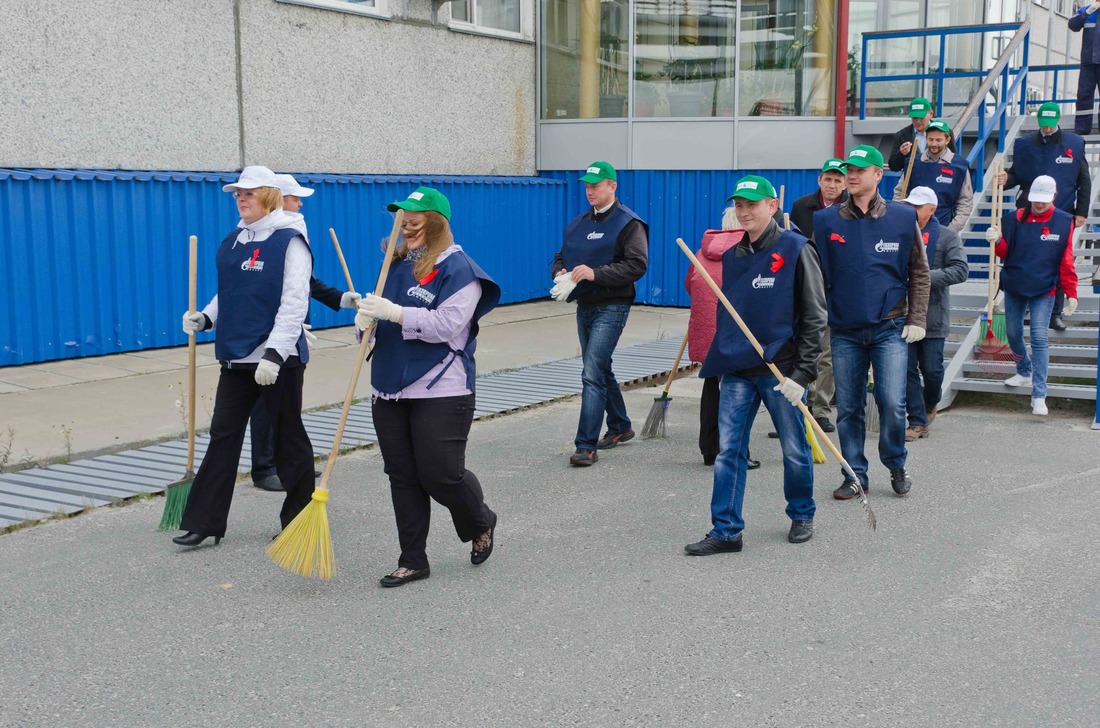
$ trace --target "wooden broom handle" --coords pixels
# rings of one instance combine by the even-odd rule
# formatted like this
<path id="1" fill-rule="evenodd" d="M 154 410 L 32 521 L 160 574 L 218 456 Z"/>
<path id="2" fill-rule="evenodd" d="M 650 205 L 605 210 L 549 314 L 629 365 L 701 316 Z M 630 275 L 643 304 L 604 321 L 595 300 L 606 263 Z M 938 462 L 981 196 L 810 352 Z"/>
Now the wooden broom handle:
<path id="1" fill-rule="evenodd" d="M 690 332 L 686 333 L 680 346 L 673 366 L 667 379 L 663 392 L 667 396 L 678 369 L 683 354 L 687 346 Z"/>
<path id="2" fill-rule="evenodd" d="M 363 332 L 354 369 L 345 398 L 337 429 L 318 490 L 328 491 L 328 482 L 334 467 L 340 448 L 342 437 L 363 364 L 371 344 L 373 326 Z M 375 290 L 375 295 L 382 295 L 396 248 L 396 244 L 403 220 L 404 211 L 399 209 L 396 213 Z"/>
<path id="3" fill-rule="evenodd" d="M 188 475 L 194 472 L 196 410 L 196 345 L 195 332 L 188 335 L 188 439 L 187 462 L 186 470 Z M 189 301 L 188 305 L 190 313 L 195 313 L 197 308 L 197 236 L 192 235 L 189 239 L 189 276 L 188 291 Z"/>
<path id="4" fill-rule="evenodd" d="M 994 180 L 993 197 L 991 204 L 991 225 L 1000 228 L 1003 211 L 1003 188 L 998 180 L 1004 160 L 1000 160 L 994 170 L 995 176 Z M 991 242 L 990 246 L 989 259 L 988 288 L 987 313 L 989 324 L 992 327 L 994 303 L 997 285 L 996 262 L 996 256 L 995 252 L 996 242 Z"/>
<path id="5" fill-rule="evenodd" d="M 785 185 L 780 186 L 778 202 L 780 211 L 782 210 L 784 205 L 785 189 Z"/>
<path id="6" fill-rule="evenodd" d="M 762 347 L 728 299 L 703 266 L 681 238 L 677 238 L 677 244 L 692 263 L 700 275 L 715 294 L 759 355 L 764 359 L 764 353 Z M 860 482 L 854 471 L 837 448 L 826 435 L 803 402 L 799 401 L 796 405 L 815 432 L 826 445 L 837 461 L 847 472 L 854 482 Z M 779 382 L 784 383 L 786 379 L 772 362 L 765 360 L 766 365 Z"/>
<path id="7" fill-rule="evenodd" d="M 916 158 L 919 154 L 919 147 L 915 135 L 910 152 L 908 165 L 902 181 L 902 198 L 908 197 L 910 179 Z"/>
<path id="8" fill-rule="evenodd" d="M 329 228 L 330 235 L 337 255 L 345 276 L 349 292 L 355 291 L 351 275 L 336 234 L 333 228 Z"/>

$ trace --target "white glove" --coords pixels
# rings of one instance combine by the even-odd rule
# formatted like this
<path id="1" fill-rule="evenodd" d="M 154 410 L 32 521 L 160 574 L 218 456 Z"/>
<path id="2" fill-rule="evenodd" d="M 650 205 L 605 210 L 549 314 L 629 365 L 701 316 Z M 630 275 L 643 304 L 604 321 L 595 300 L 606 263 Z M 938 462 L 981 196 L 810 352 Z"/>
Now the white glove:
<path id="1" fill-rule="evenodd" d="M 263 386 L 269 386 L 275 383 L 279 373 L 280 365 L 272 361 L 265 359 L 261 359 L 258 364 L 255 374 L 255 380 L 258 385 Z"/>
<path id="2" fill-rule="evenodd" d="M 401 323 L 402 317 L 402 307 L 397 305 L 386 299 L 372 294 L 368 294 L 360 299 L 357 305 L 360 312 L 379 320 L 385 320 L 397 323 Z"/>
<path id="3" fill-rule="evenodd" d="M 569 296 L 577 285 L 571 278 L 571 274 L 567 271 L 562 271 L 554 280 L 556 285 L 550 289 L 550 294 L 553 299 L 560 302 L 566 302 Z"/>
<path id="4" fill-rule="evenodd" d="M 994 244 L 998 243 L 1001 239 L 1001 231 L 996 227 L 991 227 L 986 230 L 985 237 L 987 243 Z"/>
<path id="5" fill-rule="evenodd" d="M 1087 14 L 1091 14 L 1095 12 L 1100 9 L 1100 0 L 1096 1 L 1098 2 L 1093 2 L 1087 9 Z"/>
<path id="6" fill-rule="evenodd" d="M 1064 305 L 1063 316 L 1069 318 L 1078 309 L 1078 299 L 1074 298 L 1067 298 Z M 1100 1 L 1096 4 L 1100 5 Z"/>
<path id="7" fill-rule="evenodd" d="M 200 312 L 185 312 L 182 317 L 182 328 L 184 333 L 189 336 L 204 329 L 206 322 L 206 318 L 204 314 Z"/>
<path id="8" fill-rule="evenodd" d="M 371 329 L 375 326 L 377 319 L 368 315 L 362 311 L 359 311 L 355 317 L 355 325 L 358 332 L 361 333 Z"/>
<path id="9" fill-rule="evenodd" d="M 340 302 L 340 308 L 345 309 L 352 309 L 356 308 L 359 301 L 363 297 L 359 293 L 352 291 L 343 293 Z"/>
<path id="10" fill-rule="evenodd" d="M 794 407 L 800 403 L 805 392 L 805 388 L 800 385 L 788 376 L 784 381 L 772 389 L 781 393 Z"/>
<path id="11" fill-rule="evenodd" d="M 302 326 L 305 337 L 307 341 L 307 346 L 311 348 L 315 345 L 319 338 L 311 332 L 312 326 L 308 324 L 303 324 Z"/>
<path id="12" fill-rule="evenodd" d="M 927 329 L 913 325 L 905 325 L 902 330 L 901 335 L 907 344 L 911 344 L 916 343 L 925 338 L 926 330 Z"/>

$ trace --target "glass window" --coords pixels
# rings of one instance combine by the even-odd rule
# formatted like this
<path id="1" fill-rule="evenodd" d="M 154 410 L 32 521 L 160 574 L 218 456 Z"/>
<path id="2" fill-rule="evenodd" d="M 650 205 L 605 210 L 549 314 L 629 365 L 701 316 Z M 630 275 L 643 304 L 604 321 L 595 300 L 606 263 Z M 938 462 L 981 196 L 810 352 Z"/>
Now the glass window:
<path id="1" fill-rule="evenodd" d="M 636 0 L 635 35 L 635 76 L 634 115 L 638 117 L 695 117 L 732 116 L 734 112 L 734 63 L 736 40 L 736 0 L 694 0 L 690 2 L 674 2 L 670 0 Z"/>
<path id="2" fill-rule="evenodd" d="M 451 3 L 451 20 L 478 28 L 502 31 L 509 33 L 521 34 L 523 30 L 521 11 L 521 0 L 456 0 Z"/>
<path id="3" fill-rule="evenodd" d="M 832 97 L 834 88 L 833 64 L 835 40 L 834 28 L 835 0 L 742 0 L 741 13 L 739 113 L 744 116 L 790 115 L 799 116 L 833 115 Z"/>
<path id="4" fill-rule="evenodd" d="M 542 119 L 623 118 L 626 114 L 629 48 L 628 37 L 628 0 L 542 0 L 541 35 Z"/>
<path id="5" fill-rule="evenodd" d="M 281 2 L 351 13 L 378 16 L 387 14 L 386 0 L 277 0 Z"/>

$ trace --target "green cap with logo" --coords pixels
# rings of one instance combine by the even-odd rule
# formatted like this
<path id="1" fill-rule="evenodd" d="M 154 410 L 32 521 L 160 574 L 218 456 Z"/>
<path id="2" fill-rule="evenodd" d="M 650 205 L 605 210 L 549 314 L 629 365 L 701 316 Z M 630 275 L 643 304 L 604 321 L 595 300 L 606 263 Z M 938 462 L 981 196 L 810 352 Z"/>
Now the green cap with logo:
<path id="1" fill-rule="evenodd" d="M 772 184 L 766 179 L 760 176 L 750 175 L 742 178 L 735 184 L 735 190 L 731 196 L 727 198 L 727 201 L 737 198 L 746 199 L 752 201 L 758 201 L 767 198 L 777 198 L 776 192 Z"/>
<path id="2" fill-rule="evenodd" d="M 391 203 L 386 207 L 389 211 L 394 212 L 399 209 L 416 212 L 423 212 L 432 211 L 440 214 L 449 220 L 451 216 L 451 208 L 448 200 L 440 191 L 429 187 L 419 187 L 404 200 Z"/>
<path id="3" fill-rule="evenodd" d="M 1040 127 L 1053 127 L 1058 125 L 1061 115 L 1059 105 L 1053 102 L 1048 102 L 1041 105 L 1038 110 L 1037 118 Z"/>
<path id="4" fill-rule="evenodd" d="M 926 131 L 937 130 L 942 132 L 950 137 L 951 133 L 950 127 L 942 120 L 934 120 L 929 123 Z"/>
<path id="5" fill-rule="evenodd" d="M 860 145 L 850 151 L 846 163 L 848 166 L 865 167 L 876 166 L 883 167 L 883 158 L 881 152 L 875 147 L 868 145 Z"/>
<path id="6" fill-rule="evenodd" d="M 910 102 L 909 113 L 909 118 L 922 118 L 929 114 L 932 110 L 931 102 L 927 98 L 921 97 L 917 97 Z"/>
<path id="7" fill-rule="evenodd" d="M 613 166 L 606 162 L 602 161 L 596 161 L 588 166 L 584 175 L 578 181 L 591 184 L 596 184 L 606 179 L 607 180 L 617 181 L 617 173 Z"/>
<path id="8" fill-rule="evenodd" d="M 846 171 L 847 164 L 844 160 L 837 158 L 831 158 L 826 161 L 821 169 L 821 173 L 830 172 L 836 172 L 843 175 Z"/>

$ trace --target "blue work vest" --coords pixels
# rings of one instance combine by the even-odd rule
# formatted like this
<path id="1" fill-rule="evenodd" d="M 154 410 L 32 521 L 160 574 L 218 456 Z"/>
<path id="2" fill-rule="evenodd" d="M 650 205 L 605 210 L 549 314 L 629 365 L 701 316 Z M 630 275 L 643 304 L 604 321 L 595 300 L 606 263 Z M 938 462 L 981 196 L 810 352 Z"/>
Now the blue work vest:
<path id="1" fill-rule="evenodd" d="M 922 230 L 922 236 L 926 252 L 926 256 L 929 262 L 929 266 L 931 267 L 940 233 L 941 224 L 934 216 L 929 219 L 928 223 Z"/>
<path id="2" fill-rule="evenodd" d="M 434 310 L 444 301 L 474 281 L 480 280 L 481 296 L 474 310 L 468 340 L 463 350 L 454 350 L 445 342 L 434 343 L 416 339 L 403 339 L 402 325 L 387 321 L 378 321 L 375 333 L 377 343 L 372 357 L 371 376 L 372 387 L 385 394 L 398 393 L 424 376 L 434 367 L 450 357 L 450 362 L 428 386 L 432 387 L 457 358 L 461 358 L 465 366 L 467 388 L 473 393 L 476 380 L 475 353 L 479 319 L 496 306 L 501 294 L 500 288 L 464 251 L 456 251 L 437 264 L 429 274 L 419 281 L 412 274 L 416 262 L 405 260 L 392 269 L 382 296 L 400 306 Z"/>
<path id="3" fill-rule="evenodd" d="M 762 366 L 773 359 L 786 344 L 794 339 L 795 297 L 795 277 L 799 257 L 807 239 L 790 231 L 783 231 L 773 246 L 765 251 L 737 256 L 738 247 L 747 244 L 743 241 L 727 250 L 722 257 L 722 291 L 765 351 L 762 359 L 722 303 L 718 301 L 716 332 L 700 372 L 701 377 L 717 376 Z"/>
<path id="4" fill-rule="evenodd" d="M 887 315 L 906 295 L 908 287 L 909 261 L 916 229 L 916 212 L 911 206 L 888 202 L 886 214 L 877 219 L 868 218 L 848 220 L 840 218 L 840 206 L 832 206 L 814 214 L 815 241 L 822 265 L 827 297 L 830 328 L 852 329 L 876 325 L 885 319 Z"/>
<path id="5" fill-rule="evenodd" d="M 1060 276 L 1060 266 L 1073 225 L 1073 216 L 1056 208 L 1049 222 L 1023 222 L 1017 215 L 1027 216 L 1027 210 L 1022 210 L 1004 215 L 1002 223 L 1003 236 L 1008 245 L 1001 276 L 1001 283 L 1004 290 L 1020 296 L 1032 297 L 1049 294 L 1057 286 Z"/>
<path id="6" fill-rule="evenodd" d="M 1035 143 L 1035 135 L 1029 135 L 1014 142 L 1012 172 L 1023 188 L 1029 188 L 1036 177 L 1043 175 L 1051 176 L 1056 182 L 1055 208 L 1072 213 L 1076 208 L 1077 187 L 1080 165 L 1086 164 L 1084 139 L 1076 134 L 1062 129 L 1060 143 L 1046 142 Z"/>
<path id="7" fill-rule="evenodd" d="M 277 229 L 264 241 L 236 243 L 240 228 L 234 228 L 223 240 L 216 254 L 216 263 L 218 287 L 218 319 L 216 323 L 215 357 L 222 362 L 246 358 L 267 339 L 272 331 L 281 300 L 287 247 L 294 237 L 302 237 L 299 231 L 289 228 Z M 297 352 L 302 364 L 308 363 L 309 354 L 304 332 L 297 341 Z"/>
<path id="8" fill-rule="evenodd" d="M 587 213 L 579 216 L 569 223 L 563 235 L 562 261 L 566 271 L 571 271 L 577 266 L 582 264 L 594 268 L 611 264 L 614 260 L 617 239 L 622 230 L 633 220 L 642 220 L 637 214 L 620 203 L 616 206 L 607 219 L 600 222 L 590 219 Z M 580 281 L 567 299 L 571 301 L 592 291 L 595 286 L 594 281 Z"/>
<path id="9" fill-rule="evenodd" d="M 933 162 L 917 161 L 914 165 L 910 186 L 910 190 L 918 186 L 930 187 L 935 193 L 938 201 L 935 216 L 942 225 L 949 225 L 955 216 L 956 204 L 970 170 L 956 157 L 950 162 Z"/>

